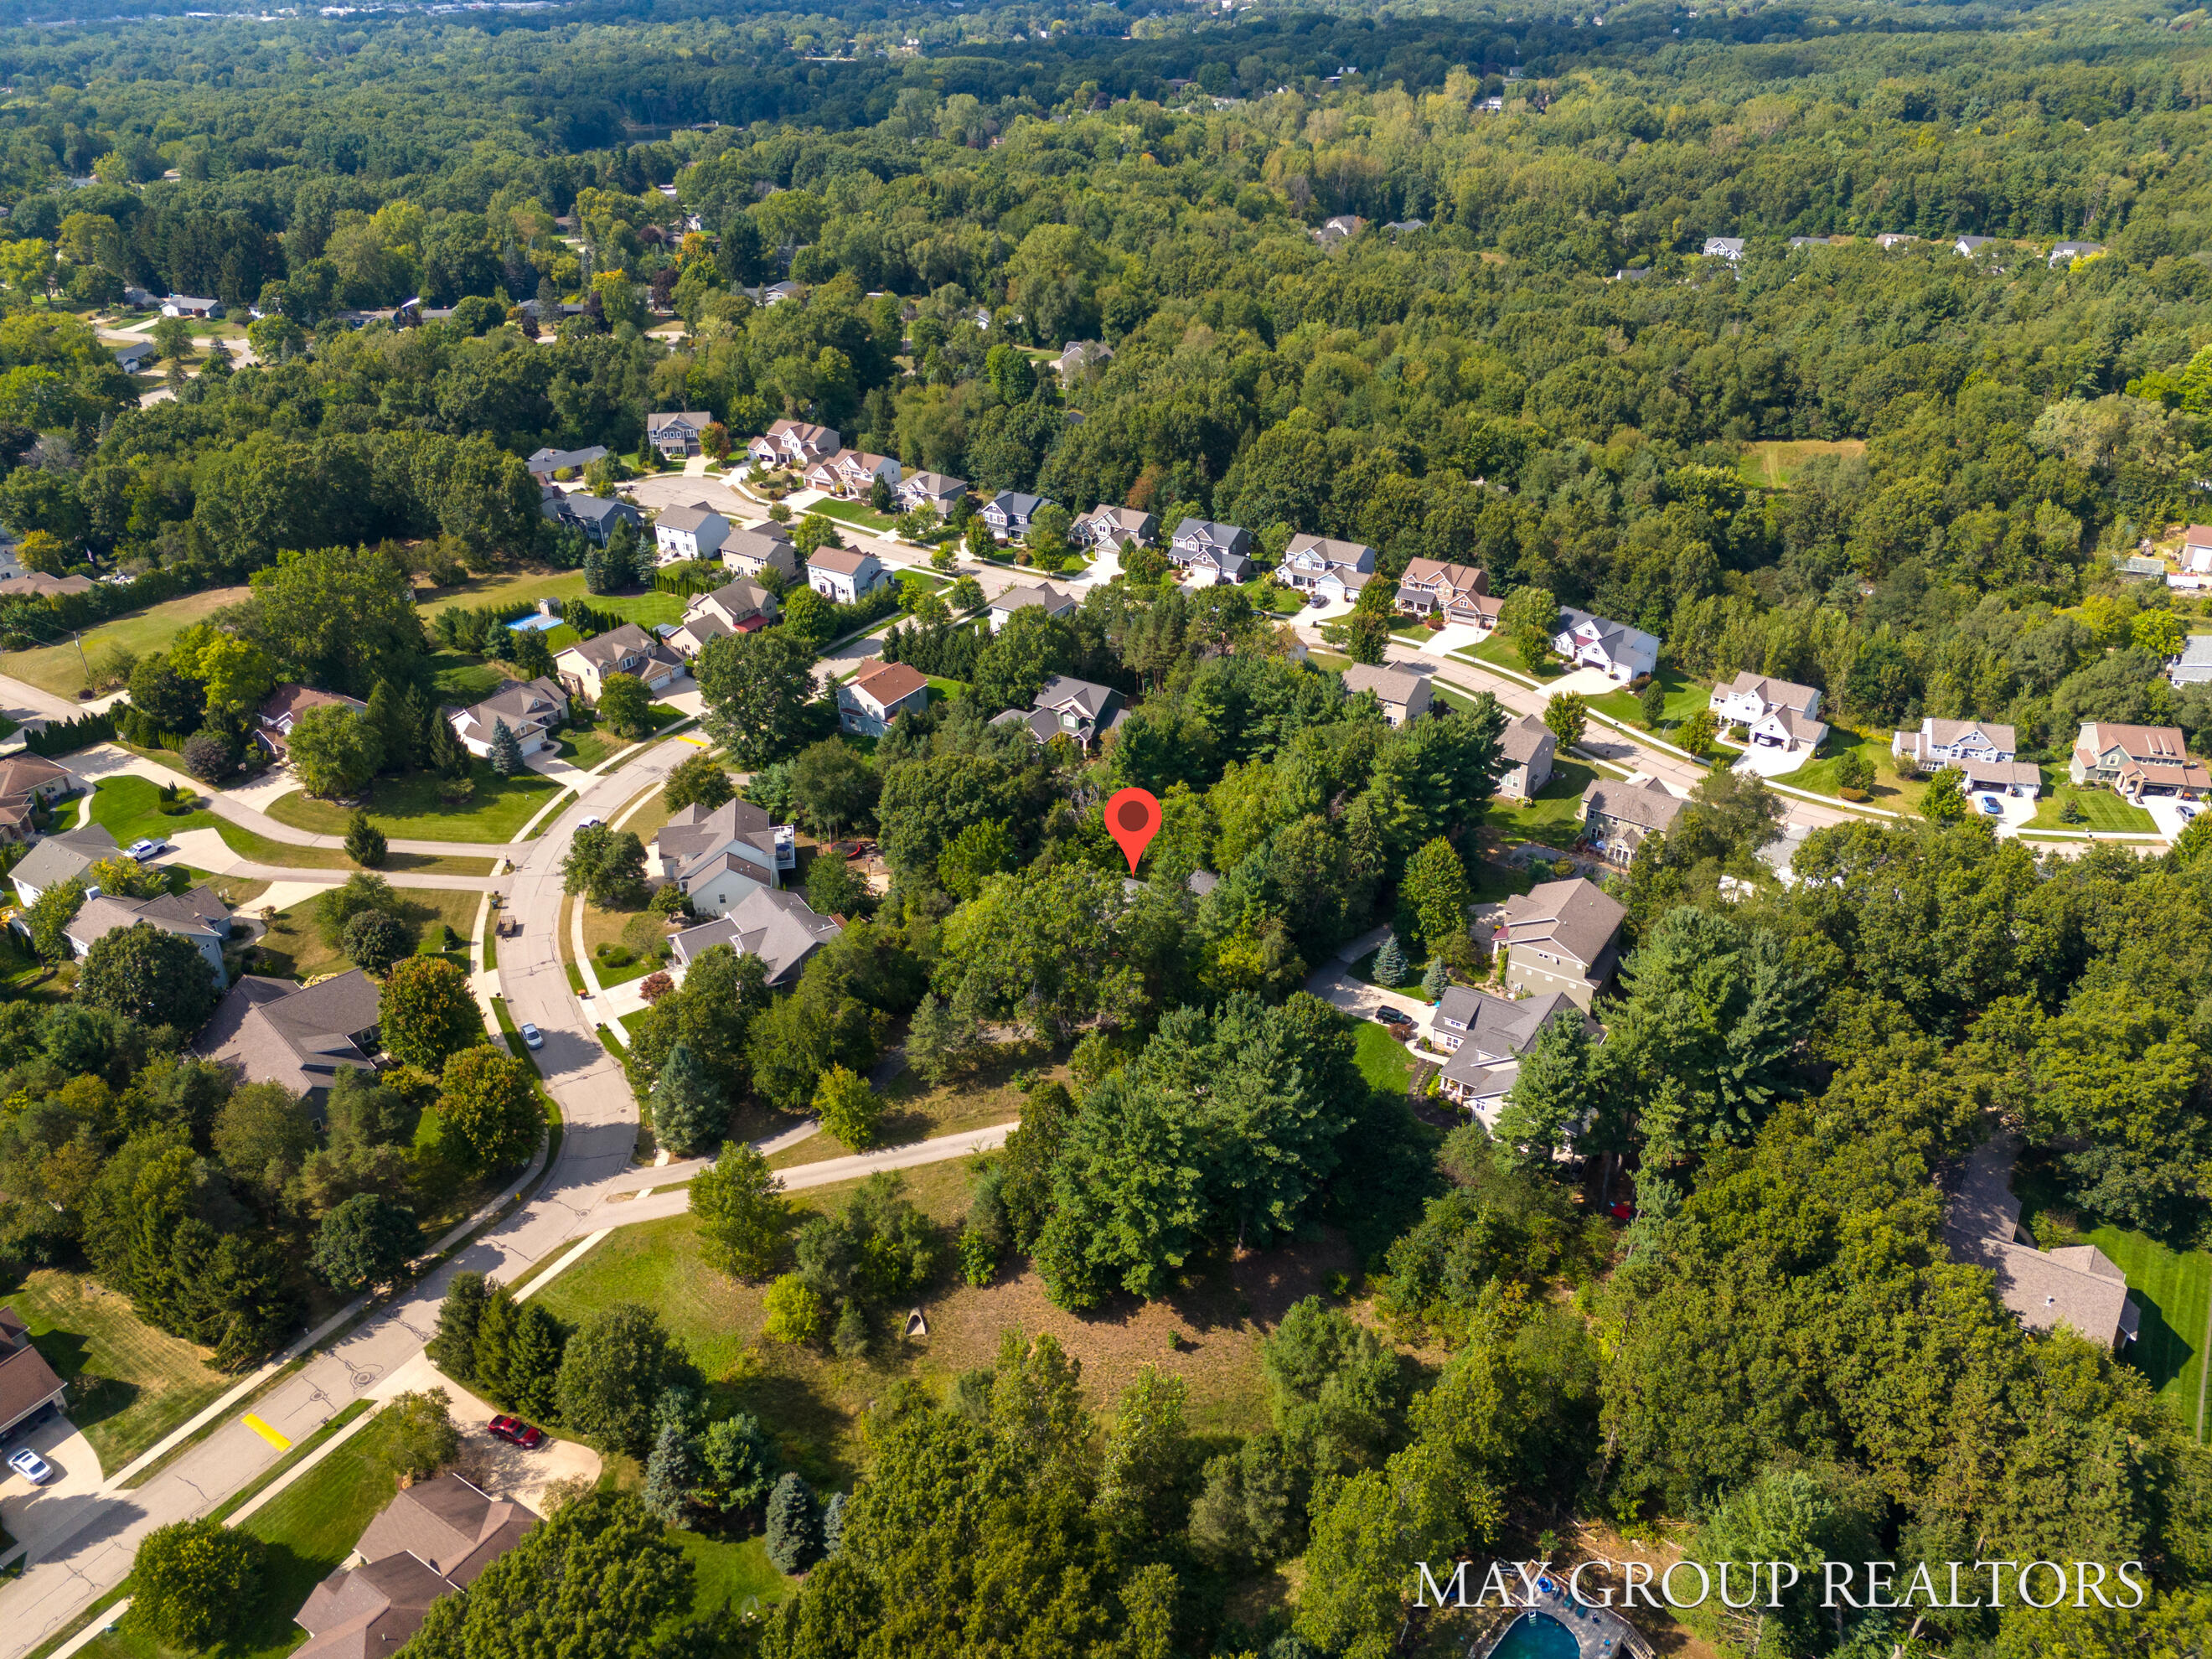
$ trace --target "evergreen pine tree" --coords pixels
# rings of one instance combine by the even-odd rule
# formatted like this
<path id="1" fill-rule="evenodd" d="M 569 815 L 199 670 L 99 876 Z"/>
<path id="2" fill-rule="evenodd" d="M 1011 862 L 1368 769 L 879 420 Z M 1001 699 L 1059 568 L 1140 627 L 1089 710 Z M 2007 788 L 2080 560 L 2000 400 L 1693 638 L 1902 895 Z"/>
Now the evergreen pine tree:
<path id="1" fill-rule="evenodd" d="M 519 740 L 502 718 L 495 720 L 490 747 L 490 761 L 495 771 L 503 777 L 514 777 L 526 768 Z"/>
<path id="2" fill-rule="evenodd" d="M 509 1352 L 520 1309 L 507 1289 L 494 1281 L 485 1281 L 485 1298 L 477 1320 L 473 1347 L 474 1374 L 477 1383 L 496 1401 L 505 1402 L 508 1398 Z"/>
<path id="3" fill-rule="evenodd" d="M 566 1333 L 556 1316 L 533 1301 L 519 1306 L 507 1349 L 507 1392 L 513 1408 L 528 1417 L 546 1420 L 556 1415 L 556 1384 L 566 1347 Z"/>
<path id="4" fill-rule="evenodd" d="M 605 550 L 595 544 L 586 552 L 583 567 L 586 592 L 595 595 L 603 594 L 609 591 L 607 565 Z"/>
<path id="5" fill-rule="evenodd" d="M 714 1081 L 708 1076 L 688 1046 L 679 1041 L 672 1047 L 650 1096 L 655 1135 L 660 1145 L 679 1156 L 689 1156 L 719 1144 L 727 1121 L 727 1105 Z"/>
<path id="6" fill-rule="evenodd" d="M 853 1360 L 864 1358 L 868 1351 L 870 1336 L 866 1318 L 857 1302 L 848 1299 L 845 1303 L 832 1334 L 831 1344 L 833 1351 L 840 1358 Z"/>
<path id="7" fill-rule="evenodd" d="M 368 701 L 368 719 L 379 737 L 382 753 L 382 770 L 397 774 L 412 769 L 416 763 L 416 744 L 420 727 L 414 720 L 403 692 L 388 679 L 378 679 Z"/>
<path id="8" fill-rule="evenodd" d="M 820 1546 L 820 1524 L 813 1495 L 807 1483 L 794 1471 L 787 1471 L 778 1480 L 768 1502 L 765 1540 L 767 1554 L 779 1570 L 787 1574 L 800 1571 L 815 1559 Z"/>
<path id="9" fill-rule="evenodd" d="M 447 720 L 434 712 L 427 726 L 428 740 L 422 750 L 423 761 L 432 769 L 451 779 L 466 775 L 471 757 Z"/>
<path id="10" fill-rule="evenodd" d="M 472 1271 L 456 1274 L 440 1307 L 436 1333 L 427 1348 L 428 1357 L 438 1368 L 460 1383 L 471 1383 L 477 1379 L 475 1351 L 479 1322 L 486 1304 L 488 1286 L 484 1275 Z"/>
<path id="11" fill-rule="evenodd" d="M 1388 937 L 1376 956 L 1372 971 L 1373 981 L 1381 988 L 1395 988 L 1402 983 L 1407 975 L 1407 963 L 1402 949 L 1394 933 Z"/>
<path id="12" fill-rule="evenodd" d="M 520 631 L 516 636 L 516 644 L 512 649 L 510 659 L 525 678 L 552 678 L 556 672 L 552 654 L 541 630 L 531 629 Z"/>
<path id="13" fill-rule="evenodd" d="M 349 817 L 343 848 L 353 861 L 368 870 L 380 867 L 386 860 L 389 847 L 386 835 L 371 821 L 364 808 L 356 808 Z"/>
<path id="14" fill-rule="evenodd" d="M 1449 983 L 1449 971 L 1439 956 L 1431 957 L 1423 976 L 1421 991 L 1424 1000 L 1433 1005 L 1438 1000 Z"/>
<path id="15" fill-rule="evenodd" d="M 836 1556 L 842 1549 L 842 1537 L 848 1495 L 842 1492 L 833 1495 L 824 1509 L 822 1522 L 822 1544 L 825 1559 Z"/>
<path id="16" fill-rule="evenodd" d="M 666 1422 L 661 1425 L 647 1467 L 642 1499 L 647 1508 L 665 1522 L 678 1526 L 687 1525 L 690 1513 L 690 1493 L 698 1480 L 697 1462 L 689 1437 L 678 1423 Z"/>

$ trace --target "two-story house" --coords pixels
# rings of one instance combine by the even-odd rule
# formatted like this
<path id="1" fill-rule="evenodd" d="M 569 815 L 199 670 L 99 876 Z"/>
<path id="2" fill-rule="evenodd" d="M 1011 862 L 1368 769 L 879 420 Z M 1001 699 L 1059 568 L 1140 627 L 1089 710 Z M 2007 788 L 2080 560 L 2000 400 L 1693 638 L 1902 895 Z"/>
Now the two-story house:
<path id="1" fill-rule="evenodd" d="M 1168 557 L 1202 586 L 1208 576 L 1216 583 L 1232 583 L 1242 580 L 1249 571 L 1252 536 L 1241 526 L 1188 518 L 1179 522 L 1171 536 Z"/>
<path id="2" fill-rule="evenodd" d="M 902 513 L 911 513 L 926 507 L 935 510 L 941 520 L 949 517 L 957 503 L 966 495 L 968 487 L 964 481 L 930 471 L 917 471 L 895 485 L 896 503 Z"/>
<path id="3" fill-rule="evenodd" d="M 1589 881 L 1570 878 L 1538 884 L 1528 894 L 1510 896 L 1504 908 L 1496 941 L 1507 951 L 1504 978 L 1509 987 L 1533 997 L 1561 993 L 1585 1011 L 1611 977 L 1618 963 L 1618 941 L 1626 908 Z"/>
<path id="4" fill-rule="evenodd" d="M 871 553 L 825 546 L 818 549 L 808 559 L 806 566 L 808 586 L 838 604 L 854 604 L 895 579 Z"/>
<path id="5" fill-rule="evenodd" d="M 1487 631 L 1494 629 L 1501 602 L 1490 599 L 1486 573 L 1479 568 L 1417 556 L 1408 561 L 1395 596 L 1396 605 L 1424 617 L 1440 612 L 1447 622 L 1472 625 Z"/>
<path id="6" fill-rule="evenodd" d="M 2189 756 L 2179 728 L 2093 721 L 2081 724 L 2069 763 L 2069 776 L 2076 786 L 2094 781 L 2106 784 L 2126 799 L 2174 795 L 2194 801 L 2212 787 L 2212 776 L 2201 761 Z"/>
<path id="7" fill-rule="evenodd" d="M 1502 797 L 1531 801 L 1550 780 L 1557 751 L 1557 738 L 1540 717 L 1523 714 L 1506 723 L 1500 732 L 1498 744 L 1500 770 L 1496 792 Z"/>
<path id="8" fill-rule="evenodd" d="M 1923 770 L 1948 768 L 1962 771 L 1971 789 L 1995 791 L 2031 799 L 2040 793 L 2042 781 L 2039 767 L 2016 760 L 2017 743 L 2015 727 L 2006 723 L 1927 718 L 1917 731 L 1899 731 L 1893 738 L 1893 752 Z"/>
<path id="9" fill-rule="evenodd" d="M 798 559 L 787 530 L 771 520 L 757 526 L 732 529 L 723 541 L 719 556 L 725 566 L 739 575 L 757 580 L 771 570 L 780 575 L 787 586 L 797 580 Z"/>
<path id="10" fill-rule="evenodd" d="M 702 440 L 707 428 L 714 422 L 711 413 L 705 411 L 656 411 L 646 416 L 647 439 L 662 455 L 672 458 L 696 456 L 702 453 Z"/>
<path id="11" fill-rule="evenodd" d="M 808 486 L 842 498 L 864 500 L 871 495 L 875 483 L 879 480 L 893 489 L 900 483 L 902 469 L 895 458 L 863 451 L 847 449 L 825 460 L 816 462 L 806 470 L 805 477 Z"/>
<path id="12" fill-rule="evenodd" d="M 726 519 L 704 501 L 663 508 L 654 524 L 658 562 L 718 559 L 732 527 Z"/>
<path id="13" fill-rule="evenodd" d="M 1317 592 L 1330 601 L 1346 601 L 1355 598 L 1376 568 L 1376 552 L 1371 546 L 1303 533 L 1294 536 L 1287 544 L 1277 574 L 1279 580 L 1293 588 L 1305 592 Z"/>
<path id="14" fill-rule="evenodd" d="M 1349 664 L 1340 672 L 1346 696 L 1373 695 L 1380 704 L 1388 725 L 1398 728 L 1429 712 L 1433 702 L 1433 690 L 1427 678 L 1400 666 Z"/>
<path id="15" fill-rule="evenodd" d="M 681 622 L 661 635 L 669 647 L 687 660 L 694 659 L 711 640 L 731 634 L 755 632 L 776 620 L 780 614 L 780 601 L 764 586 L 745 580 L 693 597 Z"/>
<path id="16" fill-rule="evenodd" d="M 1024 725 L 1038 744 L 1048 743 L 1054 737 L 1066 735 L 1087 752 L 1102 736 L 1110 733 L 1126 716 L 1119 692 L 1112 688 L 1064 676 L 1048 676 L 1036 694 L 1030 710 L 1008 709 L 994 717 L 990 723 L 995 726 Z"/>
<path id="17" fill-rule="evenodd" d="M 779 834 L 767 811 L 747 800 L 734 799 L 712 809 L 693 805 L 678 810 L 658 832 L 647 850 L 647 869 L 658 879 L 678 886 L 701 915 L 721 915 L 751 890 L 780 887 L 784 864 L 779 858 Z"/>
<path id="18" fill-rule="evenodd" d="M 642 530 L 645 520 L 636 507 L 624 501 L 599 497 L 581 492 L 565 494 L 556 490 L 541 499 L 541 514 L 555 522 L 579 528 L 593 544 L 604 546 L 617 523 L 624 520 Z"/>
<path id="19" fill-rule="evenodd" d="M 928 700 L 928 678 L 907 663 L 878 663 L 836 686 L 840 728 L 855 735 L 881 737 L 901 713 L 926 709 Z"/>
<path id="20" fill-rule="evenodd" d="M 1017 611 L 1033 607 L 1042 609 L 1050 618 L 1070 615 L 1079 607 L 1073 594 L 1054 588 L 1048 583 L 1007 588 L 990 601 L 989 619 L 992 633 L 1002 631 Z"/>
<path id="21" fill-rule="evenodd" d="M 1705 240 L 1701 251 L 1703 257 L 1718 258 L 1732 264 L 1741 262 L 1746 250 L 1746 239 L 1739 237 L 1709 237 Z"/>
<path id="22" fill-rule="evenodd" d="M 1708 702 L 1711 711 L 1723 722 L 1744 726 L 1752 744 L 1788 751 L 1815 750 L 1827 734 L 1828 727 L 1816 719 L 1821 695 L 1817 689 L 1743 672 L 1729 683 L 1716 685 Z"/>
<path id="23" fill-rule="evenodd" d="M 1150 543 L 1158 532 L 1155 515 L 1130 507 L 1102 503 L 1075 520 L 1071 527 L 1071 539 L 1078 545 L 1101 551 L 1109 548 Z"/>
<path id="24" fill-rule="evenodd" d="M 1492 1127 L 1519 1073 L 1521 1057 L 1550 1022 L 1561 1017 L 1581 1020 L 1593 1036 L 1600 1028 L 1569 995 L 1559 991 L 1515 1000 L 1455 984 L 1445 990 L 1431 1016 L 1430 1039 L 1449 1056 L 1439 1076 L 1439 1091 Z"/>
<path id="25" fill-rule="evenodd" d="M 1624 684 L 1656 672 L 1661 641 L 1649 633 L 1571 608 L 1563 608 L 1560 627 L 1553 640 L 1554 651 L 1577 665 L 1598 669 L 1609 678 Z"/>
<path id="26" fill-rule="evenodd" d="M 766 467 L 788 466 L 802 469 L 837 454 L 843 444 L 836 429 L 789 419 L 778 419 L 770 423 L 765 434 L 750 440 L 747 447 L 750 459 Z"/>
<path id="27" fill-rule="evenodd" d="M 1586 788 L 1577 812 L 1590 848 L 1609 861 L 1626 866 L 1644 840 L 1654 835 L 1662 835 L 1670 830 L 1686 802 L 1668 792 L 1657 779 L 1639 775 L 1625 781 L 1595 779 Z"/>
<path id="28" fill-rule="evenodd" d="M 517 739 L 524 756 L 556 747 L 554 731 L 568 715 L 569 695 L 556 680 L 542 677 L 527 682 L 507 680 L 490 696 L 476 704 L 450 711 L 447 718 L 463 747 L 474 756 L 488 758 L 492 753 L 497 726 L 503 722 Z"/>
<path id="29" fill-rule="evenodd" d="M 1036 514 L 1052 502 L 1050 497 L 1004 489 L 982 506 L 978 514 L 996 538 L 1008 540 L 1028 536 Z"/>
<path id="30" fill-rule="evenodd" d="M 600 696 L 605 676 L 618 672 L 629 674 L 643 681 L 648 690 L 662 690 L 684 672 L 684 662 L 661 641 L 635 623 L 626 623 L 606 633 L 565 647 L 555 656 L 558 679 L 569 694 L 595 703 Z"/>

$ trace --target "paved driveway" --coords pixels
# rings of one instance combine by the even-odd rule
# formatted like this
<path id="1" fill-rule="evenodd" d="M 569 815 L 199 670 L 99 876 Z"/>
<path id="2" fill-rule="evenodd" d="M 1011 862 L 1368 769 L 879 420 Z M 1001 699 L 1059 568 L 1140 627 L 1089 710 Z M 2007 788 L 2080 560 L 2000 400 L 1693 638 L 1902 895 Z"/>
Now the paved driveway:
<path id="1" fill-rule="evenodd" d="M 51 1418 L 27 1433 L 10 1438 L 6 1449 L 10 1453 L 27 1445 L 52 1466 L 56 1474 L 42 1486 L 33 1486 L 26 1478 L 9 1470 L 0 1487 L 0 1523 L 26 1550 L 30 1559 L 40 1559 L 43 1546 L 64 1540 L 83 1525 L 87 1514 L 97 1499 L 104 1477 L 100 1462 L 89 1442 L 66 1417 Z"/>
<path id="2" fill-rule="evenodd" d="M 2192 818 L 2199 813 L 2212 808 L 2183 802 L 2173 797 L 2146 797 L 2139 802 L 2149 814 L 2161 834 L 2170 840 L 2177 838 Z"/>

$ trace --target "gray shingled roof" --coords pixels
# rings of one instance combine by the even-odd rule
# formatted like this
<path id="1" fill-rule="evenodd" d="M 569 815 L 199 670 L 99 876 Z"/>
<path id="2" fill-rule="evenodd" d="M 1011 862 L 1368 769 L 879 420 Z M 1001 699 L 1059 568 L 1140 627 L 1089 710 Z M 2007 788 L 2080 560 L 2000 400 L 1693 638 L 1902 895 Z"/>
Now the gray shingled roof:
<path id="1" fill-rule="evenodd" d="M 1667 791 L 1656 779 L 1646 778 L 1639 781 L 1620 781 L 1598 779 L 1587 787 L 1583 797 L 1585 816 L 1595 812 L 1613 820 L 1632 823 L 1653 832 L 1663 833 L 1670 828 L 1687 802 Z"/>
<path id="2" fill-rule="evenodd" d="M 1563 955 L 1591 969 L 1608 959 L 1626 908 L 1592 883 L 1575 877 L 1540 884 L 1529 894 L 1510 896 L 1503 908 L 1512 945 L 1548 941 Z"/>
<path id="3" fill-rule="evenodd" d="M 9 871 L 12 878 L 24 885 L 40 891 L 83 876 L 93 863 L 114 855 L 120 850 L 112 835 L 103 826 L 96 824 L 46 836 Z"/>

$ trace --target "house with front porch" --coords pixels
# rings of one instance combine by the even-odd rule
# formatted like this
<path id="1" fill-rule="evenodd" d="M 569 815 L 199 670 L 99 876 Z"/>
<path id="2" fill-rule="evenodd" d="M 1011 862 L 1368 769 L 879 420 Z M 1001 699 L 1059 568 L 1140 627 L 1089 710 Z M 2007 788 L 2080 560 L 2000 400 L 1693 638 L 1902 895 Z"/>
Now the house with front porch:
<path id="1" fill-rule="evenodd" d="M 2188 755 L 2179 728 L 2093 721 L 2081 724 L 2070 759 L 2069 775 L 2074 784 L 2104 783 L 2126 799 L 2172 796 L 2196 801 L 2212 787 L 2212 777 L 2202 762 Z"/>
<path id="2" fill-rule="evenodd" d="M 1608 861 L 1626 866 L 1646 838 L 1668 832 L 1686 803 L 1683 798 L 1672 794 L 1657 779 L 1639 775 L 1623 781 L 1599 777 L 1587 787 L 1577 812 L 1590 848 Z"/>
<path id="3" fill-rule="evenodd" d="M 1962 771 L 1970 789 L 2033 799 L 2040 794 L 2043 779 L 2039 766 L 2016 760 L 2017 745 L 2015 728 L 2007 723 L 1924 718 L 1917 731 L 1899 731 L 1893 736 L 1893 753 L 1923 771 L 1948 768 Z"/>
<path id="4" fill-rule="evenodd" d="M 554 679 L 542 677 L 527 682 L 507 680 L 490 696 L 471 706 L 453 709 L 447 717 L 461 744 L 472 755 L 483 759 L 491 756 L 498 724 L 505 723 L 526 756 L 557 746 L 553 732 L 568 715 L 570 699 L 568 692 Z"/>
<path id="5" fill-rule="evenodd" d="M 1553 644 L 1554 652 L 1577 666 L 1596 668 L 1612 680 L 1625 684 L 1656 672 L 1661 641 L 1654 635 L 1571 608 L 1564 608 Z"/>
<path id="6" fill-rule="evenodd" d="M 1216 583 L 1240 581 L 1249 570 L 1252 540 L 1249 532 L 1239 526 L 1191 518 L 1180 521 L 1172 534 L 1169 549 L 1169 559 L 1202 584 L 1207 575 Z"/>
<path id="7" fill-rule="evenodd" d="M 555 657 L 557 678 L 569 694 L 596 704 L 607 676 L 619 672 L 641 679 L 649 691 L 663 690 L 685 670 L 683 661 L 663 642 L 635 623 L 625 623 L 617 629 L 563 647 Z"/>
<path id="8" fill-rule="evenodd" d="M 1053 502 L 1049 497 L 1010 490 L 1000 490 L 980 509 L 979 515 L 995 538 L 1005 541 L 1029 535 L 1036 514 Z"/>
<path id="9" fill-rule="evenodd" d="M 896 458 L 847 448 L 827 460 L 817 462 L 807 470 L 806 480 L 810 486 L 841 498 L 864 500 L 872 495 L 875 483 L 880 480 L 894 490 L 901 481 L 902 470 Z"/>
<path id="10" fill-rule="evenodd" d="M 1330 601 L 1346 601 L 1355 599 L 1376 569 L 1376 552 L 1371 546 L 1301 533 L 1289 541 L 1277 572 L 1278 580 L 1302 592 L 1320 592 Z"/>
<path id="11" fill-rule="evenodd" d="M 1743 672 L 1729 682 L 1716 684 L 1708 701 L 1711 712 L 1725 725 L 1754 726 L 1777 709 L 1789 708 L 1809 720 L 1817 718 L 1821 696 L 1818 689 Z"/>
<path id="12" fill-rule="evenodd" d="M 853 605 L 894 579 L 872 553 L 826 546 L 817 549 L 808 559 L 806 568 L 808 585 L 835 603 Z"/>
<path id="13" fill-rule="evenodd" d="M 1134 508 L 1102 503 L 1076 519 L 1071 527 L 1071 540 L 1078 545 L 1095 550 L 1150 543 L 1158 535 L 1158 520 L 1154 515 Z"/>
<path id="14" fill-rule="evenodd" d="M 1396 605 L 1424 617 L 1440 613 L 1447 622 L 1471 624 L 1487 631 L 1495 629 L 1500 602 L 1490 600 L 1486 572 L 1477 567 L 1417 557 L 1410 560 L 1399 581 Z"/>
<path id="15" fill-rule="evenodd" d="M 665 458 L 688 458 L 703 453 L 702 441 L 706 429 L 714 420 L 708 411 L 662 411 L 649 413 L 646 419 L 647 439 Z"/>
<path id="16" fill-rule="evenodd" d="M 842 437 L 835 428 L 789 419 L 772 421 L 765 434 L 750 440 L 746 448 L 750 459 L 757 464 L 771 468 L 787 466 L 803 469 L 836 454 L 842 447 Z"/>
<path id="17" fill-rule="evenodd" d="M 1515 1000 L 1457 985 L 1448 988 L 1433 1011 L 1429 1036 L 1432 1044 L 1449 1055 L 1438 1078 L 1439 1092 L 1492 1127 L 1517 1077 L 1522 1056 L 1551 1021 L 1563 1018 L 1580 1019 L 1594 1038 L 1600 1027 L 1567 994 L 1558 992 Z"/>
<path id="18" fill-rule="evenodd" d="M 956 504 L 968 493 L 965 481 L 926 471 L 917 471 L 896 484 L 894 491 L 897 507 L 902 513 L 911 513 L 927 506 L 937 512 L 940 520 L 949 517 Z"/>

